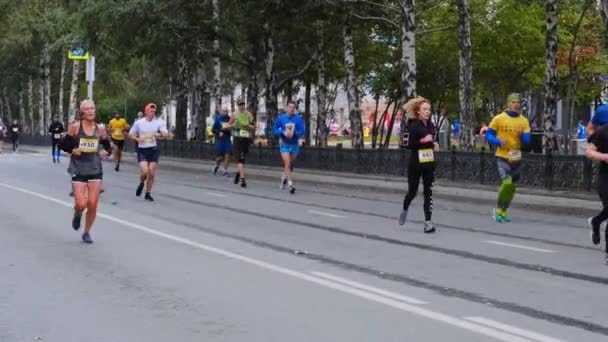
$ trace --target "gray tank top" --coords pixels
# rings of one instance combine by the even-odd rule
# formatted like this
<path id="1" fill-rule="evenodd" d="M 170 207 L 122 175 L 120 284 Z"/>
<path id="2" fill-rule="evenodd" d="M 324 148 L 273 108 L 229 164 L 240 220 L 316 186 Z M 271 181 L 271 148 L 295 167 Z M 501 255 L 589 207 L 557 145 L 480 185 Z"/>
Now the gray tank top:
<path id="1" fill-rule="evenodd" d="M 81 121 L 77 137 L 77 143 L 81 153 L 79 156 L 72 155 L 70 161 L 69 172 L 74 175 L 87 176 L 102 174 L 102 165 L 99 153 L 102 148 L 99 142 L 99 137 L 98 126 L 96 125 L 92 136 L 86 136 L 83 126 Z"/>

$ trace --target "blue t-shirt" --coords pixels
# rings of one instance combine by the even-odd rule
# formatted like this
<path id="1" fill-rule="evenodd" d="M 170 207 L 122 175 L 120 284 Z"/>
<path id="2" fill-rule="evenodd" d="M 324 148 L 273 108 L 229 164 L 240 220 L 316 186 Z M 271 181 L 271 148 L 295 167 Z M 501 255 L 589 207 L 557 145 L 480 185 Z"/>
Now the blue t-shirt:
<path id="1" fill-rule="evenodd" d="M 229 142 L 231 135 L 231 130 L 222 130 L 222 126 L 226 125 L 229 123 L 230 117 L 227 115 L 220 115 L 215 118 L 214 123 L 212 127 L 212 131 L 215 135 L 216 141 L 223 140 L 223 141 L 228 140 Z M 220 132 L 223 133 L 220 137 Z"/>
<path id="2" fill-rule="evenodd" d="M 303 120 L 299 114 L 295 113 L 291 116 L 285 113 L 284 113 L 279 116 L 275 122 L 273 129 L 274 134 L 280 137 L 281 144 L 288 145 L 298 145 L 299 139 L 304 137 L 305 131 L 305 125 Z M 292 138 L 287 138 L 284 134 L 288 127 L 292 127 L 294 134 Z"/>
<path id="3" fill-rule="evenodd" d="M 579 139 L 586 139 L 587 137 L 587 133 L 586 128 L 584 125 L 580 124 L 579 123 L 577 132 L 578 138 Z"/>

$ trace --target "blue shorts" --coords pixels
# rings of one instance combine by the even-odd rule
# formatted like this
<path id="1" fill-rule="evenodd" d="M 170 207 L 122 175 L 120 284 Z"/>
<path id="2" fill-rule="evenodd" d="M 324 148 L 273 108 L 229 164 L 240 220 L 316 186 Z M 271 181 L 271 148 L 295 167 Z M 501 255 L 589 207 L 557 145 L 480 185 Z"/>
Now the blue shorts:
<path id="1" fill-rule="evenodd" d="M 218 140 L 216 143 L 216 152 L 217 156 L 223 156 L 227 154 L 231 154 L 232 152 L 232 144 L 230 140 Z"/>
<path id="2" fill-rule="evenodd" d="M 287 153 L 291 155 L 297 156 L 299 154 L 300 150 L 300 149 L 299 145 L 289 145 L 281 144 L 280 147 L 280 152 L 281 154 L 285 154 Z"/>

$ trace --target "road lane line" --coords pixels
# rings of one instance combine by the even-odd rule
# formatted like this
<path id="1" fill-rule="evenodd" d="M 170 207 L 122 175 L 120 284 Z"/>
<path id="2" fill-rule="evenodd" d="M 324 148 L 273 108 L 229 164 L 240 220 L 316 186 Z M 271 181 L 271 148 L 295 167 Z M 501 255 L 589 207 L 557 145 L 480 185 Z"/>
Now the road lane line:
<path id="1" fill-rule="evenodd" d="M 533 247 L 522 245 L 503 242 L 492 240 L 487 240 L 486 243 L 508 247 L 509 247 L 528 250 L 537 252 L 546 253 L 556 253 L 556 251 L 552 250 Z"/>
<path id="2" fill-rule="evenodd" d="M 346 216 L 334 214 L 324 212 L 315 210 L 308 210 L 309 213 L 335 218 L 345 218 Z"/>
<path id="3" fill-rule="evenodd" d="M 139 224 L 124 220 L 102 213 L 97 213 L 99 217 L 151 235 L 219 255 L 248 264 L 279 273 L 298 279 L 306 281 L 374 302 L 386 305 L 402 311 L 437 321 L 479 334 L 491 337 L 504 342 L 534 342 L 530 340 L 512 335 L 508 333 L 444 314 L 388 298 L 372 293 L 347 286 L 283 267 L 245 256 L 219 248 L 203 244 L 181 237 L 156 230 Z M 0 186 L 9 189 L 34 196 L 69 208 L 73 208 L 73 203 L 64 201 L 42 194 L 0 182 Z"/>
<path id="4" fill-rule="evenodd" d="M 406 296 L 400 294 L 364 284 L 343 278 L 320 272 L 313 271 L 311 274 L 323 278 L 339 283 L 353 287 L 358 289 L 367 291 L 400 301 L 415 305 L 424 305 L 429 303 L 425 302 L 418 299 Z"/>
<path id="5" fill-rule="evenodd" d="M 501 330 L 510 333 L 518 335 L 523 337 L 532 339 L 539 342 L 565 342 L 562 340 L 558 339 L 537 333 L 527 330 L 516 327 L 502 323 L 483 317 L 463 317 L 466 319 L 483 325 Z"/>
<path id="6" fill-rule="evenodd" d="M 223 194 L 211 192 L 206 192 L 207 195 L 215 197 L 224 198 L 228 196 Z"/>

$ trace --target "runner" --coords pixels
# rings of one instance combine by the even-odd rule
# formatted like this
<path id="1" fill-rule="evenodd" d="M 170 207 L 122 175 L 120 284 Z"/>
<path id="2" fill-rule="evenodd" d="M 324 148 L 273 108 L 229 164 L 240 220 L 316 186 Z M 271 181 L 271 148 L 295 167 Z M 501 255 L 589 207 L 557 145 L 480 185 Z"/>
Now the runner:
<path id="1" fill-rule="evenodd" d="M 408 115 L 408 127 L 409 135 L 408 146 L 411 151 L 410 160 L 408 170 L 408 191 L 404 199 L 402 211 L 399 218 L 399 225 L 405 225 L 409 208 L 412 201 L 416 196 L 421 178 L 423 179 L 424 211 L 425 220 L 424 227 L 424 233 L 435 233 L 436 229 L 431 221 L 432 215 L 432 189 L 434 181 L 435 164 L 434 153 L 438 146 L 433 139 L 435 128 L 430 119 L 431 109 L 430 102 L 426 99 L 422 97 L 417 97 L 407 102 L 404 108 Z"/>
<path id="2" fill-rule="evenodd" d="M 608 219 L 608 105 L 604 105 L 596 109 L 593 119 L 594 130 L 590 136 L 586 151 L 586 155 L 589 159 L 600 162 L 598 181 L 598 193 L 603 206 L 602 211 L 595 216 L 588 219 L 588 224 L 591 230 L 591 237 L 593 245 L 597 245 L 601 242 L 600 231 L 601 224 Z M 605 255 L 604 262 L 608 265 L 608 227 L 606 227 L 605 234 Z"/>
<path id="3" fill-rule="evenodd" d="M 280 141 L 280 151 L 284 166 L 284 171 L 281 180 L 281 190 L 288 184 L 291 195 L 295 193 L 296 189 L 293 184 L 293 179 L 292 175 L 294 167 L 294 163 L 299 153 L 299 139 L 303 137 L 305 133 L 305 125 L 300 115 L 296 113 L 296 103 L 290 100 L 287 104 L 286 112 L 280 115 L 275 122 L 273 129 L 274 135 L 278 136 Z"/>
<path id="4" fill-rule="evenodd" d="M 493 216 L 496 221 L 500 223 L 505 222 L 511 222 L 507 211 L 515 194 L 516 184 L 520 177 L 520 169 L 522 156 L 521 149 L 522 145 L 527 145 L 531 142 L 530 125 L 527 119 L 519 113 L 521 98 L 519 94 L 512 94 L 508 96 L 508 109 L 504 112 L 494 117 L 491 122 L 486 134 L 488 142 L 497 147 L 495 155 L 497 159 L 498 172 L 502 182 L 499 188 L 497 206 L 493 211 Z"/>
<path id="5" fill-rule="evenodd" d="M 230 124 L 229 107 L 223 107 L 222 110 L 221 115 L 217 116 L 213 125 L 212 130 L 215 135 L 216 153 L 217 154 L 215 167 L 213 169 L 213 174 L 216 175 L 222 163 L 223 163 L 222 170 L 222 176 L 228 176 L 228 168 L 230 161 L 230 154 L 232 153 L 231 130 L 235 127 L 234 123 Z"/>
<path id="6" fill-rule="evenodd" d="M 12 146 L 13 152 L 18 152 L 19 146 L 19 138 L 22 131 L 22 129 L 17 120 L 15 119 L 9 129 L 10 131 Z"/>
<path id="7" fill-rule="evenodd" d="M 77 231 L 81 225 L 82 214 L 86 208 L 85 228 L 81 238 L 83 242 L 89 244 L 93 243 L 90 233 L 96 217 L 99 195 L 102 184 L 103 173 L 102 168 L 101 156 L 109 155 L 112 151 L 110 142 L 107 138 L 107 133 L 104 128 L 95 123 L 95 103 L 90 100 L 85 100 L 80 103 L 81 121 L 70 125 L 67 133 L 60 143 L 60 148 L 71 154 L 69 171 L 71 170 L 75 204 L 72 228 Z"/>
<path id="8" fill-rule="evenodd" d="M 238 110 L 230 120 L 230 124 L 235 126 L 234 152 L 237 157 L 237 169 L 238 171 L 235 175 L 234 184 L 238 184 L 240 179 L 241 187 L 246 188 L 247 184 L 245 178 L 245 172 L 244 165 L 252 140 L 253 133 L 255 129 L 254 118 L 250 112 L 246 111 L 245 101 L 241 99 L 237 102 Z"/>
<path id="9" fill-rule="evenodd" d="M 109 121 L 108 125 L 108 129 L 111 133 L 111 136 L 114 148 L 115 172 L 119 172 L 120 167 L 120 163 L 125 142 L 125 133 L 127 133 L 129 129 L 129 126 L 127 122 L 122 116 L 120 112 L 115 112 L 113 119 Z"/>
<path id="10" fill-rule="evenodd" d="M 59 116 L 54 116 L 53 121 L 49 127 L 48 131 L 51 135 L 52 145 L 52 149 L 53 163 L 59 163 L 60 161 L 61 151 L 59 147 L 59 143 L 61 142 L 62 135 L 65 130 L 63 124 L 59 120 Z"/>
<path id="11" fill-rule="evenodd" d="M 140 169 L 140 181 L 136 191 L 136 196 L 140 197 L 145 185 L 146 189 L 145 200 L 152 202 L 154 200 L 151 195 L 152 187 L 154 182 L 156 170 L 159 158 L 159 150 L 157 144 L 157 139 L 164 138 L 171 138 L 171 135 L 167 129 L 165 122 L 156 118 L 156 114 L 157 106 L 153 103 L 149 103 L 144 108 L 145 116 L 135 122 L 129 133 L 130 138 L 138 143 L 137 153 L 137 157 Z"/>

